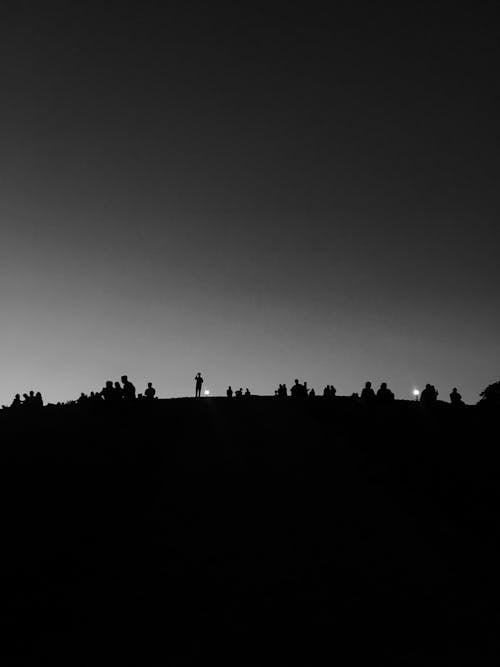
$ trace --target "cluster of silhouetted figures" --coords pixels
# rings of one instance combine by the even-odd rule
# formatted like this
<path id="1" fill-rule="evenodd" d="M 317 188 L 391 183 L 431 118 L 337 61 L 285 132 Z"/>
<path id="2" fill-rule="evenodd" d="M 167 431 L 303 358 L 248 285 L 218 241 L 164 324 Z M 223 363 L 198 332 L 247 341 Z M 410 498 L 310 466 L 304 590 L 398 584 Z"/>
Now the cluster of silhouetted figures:
<path id="1" fill-rule="evenodd" d="M 91 391 L 88 395 L 82 392 L 77 400 L 56 405 L 105 403 L 115 404 L 139 400 L 144 401 L 151 401 L 157 399 L 156 390 L 150 381 L 142 393 L 137 394 L 135 387 L 125 374 L 120 381 L 107 380 L 101 391 Z M 371 382 L 367 380 L 360 394 L 356 392 L 351 395 L 351 399 L 366 404 L 391 404 L 395 399 L 395 395 L 386 382 L 382 382 L 376 392 Z M 289 390 L 285 384 L 280 384 L 273 394 L 280 399 L 290 397 L 294 399 L 315 398 L 317 395 L 314 388 L 309 388 L 306 381 L 300 382 L 297 378 Z M 40 392 L 31 391 L 27 394 L 16 394 L 9 408 L 32 408 L 43 407 L 44 403 Z M 438 397 L 438 392 L 432 384 L 427 384 L 421 393 L 417 392 L 416 399 L 424 406 L 431 406 L 437 403 Z M 247 398 L 253 396 L 247 387 L 244 392 L 241 387 L 234 392 L 230 385 L 226 391 L 227 398 Z M 465 405 L 457 388 L 453 388 L 449 396 L 451 404 L 455 406 Z M 488 398 L 490 394 L 498 400 L 498 395 L 500 391 L 497 387 L 500 383 L 495 383 L 481 393 L 482 399 Z M 203 381 L 202 375 L 198 372 L 195 377 L 195 398 L 201 397 Z M 335 387 L 329 384 L 323 390 L 322 397 L 332 399 L 338 395 Z M 207 390 L 205 394 L 210 395 Z"/>
<path id="2" fill-rule="evenodd" d="M 79 404 L 91 402 L 94 403 L 104 401 L 108 403 L 120 403 L 124 401 L 145 400 L 150 401 L 156 399 L 156 390 L 150 381 L 143 393 L 136 394 L 136 388 L 125 374 L 121 378 L 121 383 L 117 381 L 108 380 L 103 388 L 100 392 L 92 392 L 88 395 L 82 393 L 76 402 Z"/>
<path id="3" fill-rule="evenodd" d="M 91 391 L 88 395 L 82 392 L 76 401 L 70 401 L 66 403 L 57 403 L 58 406 L 72 404 L 79 404 L 77 405 L 103 403 L 114 404 L 137 400 L 151 401 L 157 398 L 156 390 L 149 381 L 143 393 L 136 394 L 136 389 L 132 382 L 129 381 L 127 375 L 121 376 L 121 383 L 117 381 L 108 380 L 101 391 Z M 40 392 L 29 391 L 29 394 L 23 394 L 23 401 L 20 394 L 16 394 L 9 408 L 32 408 L 43 407 L 44 403 Z M 1 406 L 5 408 L 8 406 Z"/>
<path id="4" fill-rule="evenodd" d="M 44 403 L 41 393 L 39 392 L 30 391 L 29 393 L 24 393 L 21 398 L 21 394 L 16 394 L 11 404 L 10 408 L 38 408 L 43 407 Z"/>

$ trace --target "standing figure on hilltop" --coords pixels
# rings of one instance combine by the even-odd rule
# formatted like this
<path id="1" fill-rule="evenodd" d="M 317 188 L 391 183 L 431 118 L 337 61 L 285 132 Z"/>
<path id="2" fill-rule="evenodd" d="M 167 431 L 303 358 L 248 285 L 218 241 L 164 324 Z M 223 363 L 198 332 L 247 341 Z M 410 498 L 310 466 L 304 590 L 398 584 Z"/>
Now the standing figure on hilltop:
<path id="1" fill-rule="evenodd" d="M 367 381 L 361 393 L 361 399 L 366 402 L 372 402 L 375 398 L 375 393 L 372 387 L 372 383 L 369 381 Z"/>
<path id="2" fill-rule="evenodd" d="M 195 377 L 195 397 L 201 397 L 201 393 L 203 381 L 203 377 L 202 377 L 200 372 L 199 371 Z"/>
<path id="3" fill-rule="evenodd" d="M 461 394 L 458 392 L 456 387 L 455 387 L 450 394 L 450 401 L 453 406 L 459 406 L 464 405 Z"/>
<path id="4" fill-rule="evenodd" d="M 156 391 L 152 384 L 152 382 L 148 382 L 146 390 L 144 391 L 144 395 L 145 399 L 149 400 L 153 400 L 154 399 L 156 395 Z"/>
<path id="5" fill-rule="evenodd" d="M 232 398 L 233 396 L 233 391 L 231 386 L 228 386 L 228 390 L 227 388 L 226 393 L 227 398 Z"/>
<path id="6" fill-rule="evenodd" d="M 124 396 L 123 390 L 119 382 L 115 381 L 114 385 L 114 389 L 113 400 L 118 401 L 120 401 Z"/>

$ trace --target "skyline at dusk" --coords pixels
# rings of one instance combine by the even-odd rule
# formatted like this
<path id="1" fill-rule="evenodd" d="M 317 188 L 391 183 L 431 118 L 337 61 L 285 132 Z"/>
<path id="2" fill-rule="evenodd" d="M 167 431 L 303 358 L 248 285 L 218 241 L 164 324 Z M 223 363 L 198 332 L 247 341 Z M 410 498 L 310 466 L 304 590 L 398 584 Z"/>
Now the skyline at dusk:
<path id="1" fill-rule="evenodd" d="M 497 37 L 491 2 L 473 10 L 411 9 L 389 3 L 360 12 L 340 3 L 327 10 L 248 8 L 165 8 L 156 3 L 121 3 L 115 7 L 57 3 L 12 5 L 0 13 L 0 81 L 4 97 L 0 110 L 0 285 L 2 316 L 0 343 L 0 404 L 9 404 L 15 392 L 41 391 L 46 402 L 70 400 L 126 373 L 139 392 L 152 380 L 160 397 L 194 395 L 194 374 L 200 370 L 212 395 L 223 395 L 228 385 L 258 394 L 273 394 L 279 383 L 305 380 L 320 393 L 326 384 L 334 384 L 340 396 L 360 391 L 365 381 L 387 382 L 398 398 L 412 398 L 412 389 L 433 383 L 445 401 L 455 385 L 467 403 L 477 403 L 481 389 L 500 378 L 498 127 Z"/>

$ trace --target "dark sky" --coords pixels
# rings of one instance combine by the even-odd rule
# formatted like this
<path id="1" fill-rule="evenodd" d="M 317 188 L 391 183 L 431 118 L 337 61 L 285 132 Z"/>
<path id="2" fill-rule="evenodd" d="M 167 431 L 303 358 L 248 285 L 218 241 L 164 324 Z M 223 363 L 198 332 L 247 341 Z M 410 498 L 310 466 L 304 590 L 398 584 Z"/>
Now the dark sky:
<path id="1" fill-rule="evenodd" d="M 432 381 L 445 399 L 456 385 L 467 401 L 476 401 L 481 388 L 500 377 L 500 291 L 498 26 L 493 13 L 498 3 L 467 3 L 468 10 L 434 3 L 337 3 L 322 11 L 310 3 L 201 5 L 185 2 L 31 3 L 4 2 L 0 11 L 0 402 L 9 402 L 13 393 L 39 388 L 48 400 L 70 399 L 126 372 L 140 389 L 151 379 L 163 396 L 192 393 L 194 372 L 202 370 L 208 389 L 222 394 L 228 384 L 270 394 L 278 383 L 300 378 L 319 389 L 332 382 L 341 394 L 358 391 L 365 380 L 388 381 L 398 396 L 409 397 L 413 388 Z"/>

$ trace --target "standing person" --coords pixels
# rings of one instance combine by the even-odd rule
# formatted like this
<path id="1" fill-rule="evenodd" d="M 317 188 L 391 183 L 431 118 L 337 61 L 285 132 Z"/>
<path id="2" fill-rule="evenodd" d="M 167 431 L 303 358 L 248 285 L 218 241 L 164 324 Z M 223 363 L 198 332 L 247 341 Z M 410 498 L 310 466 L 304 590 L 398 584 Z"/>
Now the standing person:
<path id="1" fill-rule="evenodd" d="M 202 377 L 200 372 L 199 371 L 195 377 L 195 397 L 201 397 L 201 392 L 203 381 L 203 377 Z"/>
<path id="2" fill-rule="evenodd" d="M 451 404 L 456 406 L 459 405 L 463 405 L 462 397 L 460 393 L 458 391 L 456 387 L 455 387 L 450 394 L 450 400 Z"/>

